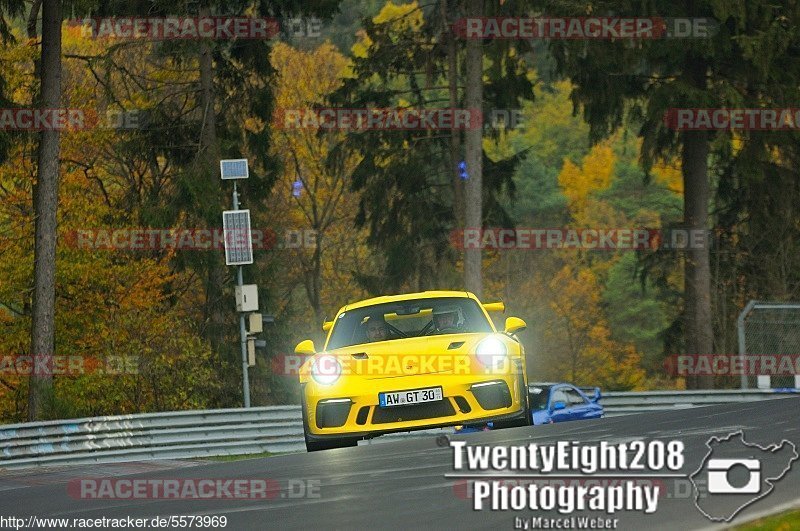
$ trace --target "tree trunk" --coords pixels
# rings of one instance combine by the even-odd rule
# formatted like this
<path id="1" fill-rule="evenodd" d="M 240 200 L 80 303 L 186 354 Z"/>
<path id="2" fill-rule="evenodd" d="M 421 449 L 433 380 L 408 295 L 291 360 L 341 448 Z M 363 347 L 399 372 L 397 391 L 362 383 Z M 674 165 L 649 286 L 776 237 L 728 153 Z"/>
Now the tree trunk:
<path id="1" fill-rule="evenodd" d="M 465 229 L 482 229 L 482 128 L 472 123 L 465 133 L 466 158 L 468 177 L 465 188 Z M 472 112 L 482 110 L 482 72 L 482 41 L 478 39 L 468 39 L 466 45 L 466 93 L 465 98 L 466 108 Z M 465 249 L 464 265 L 466 289 L 480 298 L 482 295 L 482 252 L 480 248 Z M 481 17 L 483 9 L 483 0 L 466 0 L 466 17 Z"/>
<path id="2" fill-rule="evenodd" d="M 706 243 L 698 249 L 693 249 L 691 244 L 693 231 L 706 231 L 708 224 L 708 207 L 710 192 L 708 173 L 709 135 L 708 131 L 687 131 L 682 133 L 682 167 L 684 190 L 684 227 L 689 233 L 689 245 L 685 252 L 684 271 L 685 280 L 684 295 L 684 342 L 687 354 L 713 354 L 713 327 L 711 311 L 710 278 L 710 264 L 709 251 Z M 702 59 L 692 58 L 688 60 L 684 75 L 688 84 L 698 91 L 707 91 L 706 73 L 708 67 Z M 693 378 L 687 378 L 687 388 L 713 388 L 713 376 L 700 376 Z"/>
<path id="3" fill-rule="evenodd" d="M 60 132 L 56 129 L 41 132 L 38 154 L 37 179 L 33 190 L 35 221 L 34 278 L 31 336 L 31 355 L 40 358 L 43 362 L 39 366 L 51 367 L 55 337 L 54 321 L 55 315 L 55 279 L 57 232 L 58 183 L 59 176 Z M 44 0 L 42 12 L 42 42 L 40 75 L 41 85 L 41 109 L 56 109 L 61 107 L 61 0 Z M 47 413 L 46 409 L 52 393 L 52 375 L 31 371 L 28 407 L 28 420 L 37 420 Z"/>
<path id="4" fill-rule="evenodd" d="M 460 131 L 454 127 L 451 131 L 450 154 L 450 167 L 452 174 L 453 198 L 453 212 L 455 223 L 455 229 L 462 229 L 464 225 L 464 184 L 460 176 L 458 165 L 461 160 L 461 144 Z M 443 0 L 441 4 L 441 14 L 444 26 L 443 34 L 447 40 L 448 69 L 447 70 L 449 90 L 449 105 L 451 109 L 459 108 L 458 87 L 458 69 L 456 40 L 449 21 L 447 0 Z"/>
<path id="5" fill-rule="evenodd" d="M 699 249 L 688 248 L 685 253 L 684 334 L 687 354 L 713 354 L 713 339 L 710 288 L 710 271 L 709 252 L 706 245 Z M 704 131 L 683 132 L 682 166 L 684 187 L 684 226 L 687 231 L 706 230 L 708 217 L 708 206 L 710 187 L 707 172 L 707 160 L 709 149 L 708 133 Z M 713 376 L 699 376 L 687 379 L 687 385 L 691 388 L 713 388 Z"/>
<path id="6" fill-rule="evenodd" d="M 207 175 L 209 180 L 208 184 L 212 197 L 218 197 L 219 186 L 218 163 L 220 159 L 216 129 L 213 58 L 210 44 L 203 40 L 200 44 L 200 58 L 199 56 L 201 102 L 203 115 L 198 162 L 202 165 L 201 172 Z M 221 297 L 224 280 L 224 270 L 218 254 L 214 253 L 208 256 L 208 265 L 206 287 L 205 313 L 210 322 L 205 335 L 209 340 L 212 350 L 218 354 L 223 334 L 224 319 Z M 201 10 L 201 16 L 207 16 L 209 10 Z"/>

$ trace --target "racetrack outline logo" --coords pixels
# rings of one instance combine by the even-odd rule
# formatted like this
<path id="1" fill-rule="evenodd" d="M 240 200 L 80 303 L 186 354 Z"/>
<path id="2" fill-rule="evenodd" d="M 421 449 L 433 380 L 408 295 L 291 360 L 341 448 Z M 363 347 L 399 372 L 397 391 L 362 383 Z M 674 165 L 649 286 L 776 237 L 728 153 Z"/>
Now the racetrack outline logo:
<path id="1" fill-rule="evenodd" d="M 784 477 L 792 467 L 792 463 L 800 457 L 795 444 L 785 438 L 779 443 L 763 446 L 745 441 L 743 431 L 740 430 L 729 434 L 725 437 L 712 436 L 706 443 L 708 451 L 696 471 L 689 475 L 689 479 L 692 483 L 695 491 L 694 502 L 698 510 L 709 520 L 717 522 L 730 522 L 741 510 L 768 495 L 775 488 L 775 483 Z M 771 454 L 776 454 L 787 445 L 791 449 L 792 455 L 780 473 L 776 475 L 761 472 L 762 459 L 723 459 L 711 458 L 716 446 L 729 442 L 736 435 L 744 447 L 750 447 Z M 701 492 L 694 478 L 705 470 L 708 472 L 708 493 L 724 497 L 733 494 L 758 494 L 736 507 L 726 516 L 715 516 L 704 510 L 699 503 Z M 744 488 L 732 487 L 724 475 L 723 469 L 729 468 L 735 465 L 744 465 L 750 473 L 750 479 Z M 755 476 L 760 484 L 761 478 L 769 488 L 753 488 L 752 480 Z M 706 493 L 705 502 L 710 498 Z"/>

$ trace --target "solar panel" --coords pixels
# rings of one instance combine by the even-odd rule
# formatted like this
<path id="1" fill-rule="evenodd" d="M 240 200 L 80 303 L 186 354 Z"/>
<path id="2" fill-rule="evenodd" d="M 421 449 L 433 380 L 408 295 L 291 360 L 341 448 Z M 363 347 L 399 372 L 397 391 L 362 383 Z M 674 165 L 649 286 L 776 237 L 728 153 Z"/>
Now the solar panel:
<path id="1" fill-rule="evenodd" d="M 250 227 L 250 210 L 233 210 L 223 212 L 223 228 L 225 251 L 226 265 L 236 265 L 253 264 L 252 234 Z"/>
<path id="2" fill-rule="evenodd" d="M 225 160 L 221 160 L 220 165 L 221 177 L 223 180 L 228 179 L 245 179 L 249 177 L 248 163 L 247 159 L 229 159 Z"/>

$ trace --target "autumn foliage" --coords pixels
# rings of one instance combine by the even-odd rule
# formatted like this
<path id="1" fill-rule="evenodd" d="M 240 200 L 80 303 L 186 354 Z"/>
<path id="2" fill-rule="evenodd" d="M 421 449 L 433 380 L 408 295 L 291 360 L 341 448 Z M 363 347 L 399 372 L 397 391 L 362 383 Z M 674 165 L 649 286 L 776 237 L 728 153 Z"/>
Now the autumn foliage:
<path id="1" fill-rule="evenodd" d="M 123 42 L 83 37 L 79 28 L 63 25 L 63 106 L 85 110 L 94 126 L 62 133 L 56 288 L 56 356 L 85 358 L 85 372 L 56 376 L 48 416 L 62 417 L 241 405 L 241 370 L 233 291 L 236 270 L 222 266 L 222 250 L 116 250 L 80 248 L 73 235 L 80 229 L 200 227 L 215 224 L 230 204 L 230 183 L 221 184 L 200 153 L 211 112 L 219 158 L 248 158 L 252 177 L 238 189 L 256 227 L 277 235 L 271 248 L 256 250 L 254 265 L 245 267 L 246 282 L 259 285 L 262 313 L 275 315 L 276 324 L 259 336 L 267 342 L 251 371 L 253 405 L 292 403 L 299 397 L 297 379 L 279 373 L 272 363 L 304 338 L 322 339 L 321 324 L 345 303 L 389 292 L 463 288 L 463 251 L 450 243 L 463 220 L 457 193 L 464 187 L 451 167 L 463 157 L 463 136 L 446 131 L 349 131 L 286 127 L 279 121 L 286 111 L 352 105 L 386 108 L 441 107 L 463 103 L 463 78 L 449 85 L 450 59 L 462 76 L 465 57 L 459 41 L 451 58 L 440 36 L 440 20 L 423 4 L 386 2 L 355 24 L 346 45 L 323 38 L 314 41 L 216 44 L 212 52 L 213 109 L 203 109 L 200 42 Z M 484 226 L 532 228 L 664 228 L 679 223 L 684 190 L 679 156 L 642 162 L 648 144 L 637 138 L 639 123 L 626 123 L 593 144 L 588 123 L 573 109 L 575 84 L 540 71 L 520 42 L 487 43 L 484 70 L 486 104 L 520 111 L 521 125 L 497 130 L 487 125 L 484 136 Z M 667 350 L 679 346 L 683 256 L 624 250 L 553 249 L 537 250 L 493 250 L 483 255 L 484 300 L 504 300 L 509 313 L 529 323 L 520 337 L 527 351 L 530 381 L 559 380 L 611 390 L 634 390 L 683 384 L 663 376 L 660 364 Z M 36 134 L 17 131 L 8 137 L 7 157 L 0 166 L 0 421 L 25 419 L 28 376 L 16 373 L 12 360 L 31 355 L 30 346 Z M 37 49 L 17 34 L 17 41 L 0 46 L 0 75 L 7 100 L 20 107 L 36 105 L 35 65 Z M 730 252 L 718 260 L 722 302 L 741 303 L 748 289 L 738 262 L 756 263 L 758 244 L 737 212 L 732 215 L 732 246 L 751 238 L 752 249 Z M 746 197 L 722 187 L 729 209 L 736 209 Z M 112 119 L 130 111 L 141 122 L 128 129 Z M 732 153 L 745 153 L 749 144 L 737 137 Z M 775 164 L 791 165 L 790 157 L 774 151 Z M 107 363 L 121 360 L 124 368 L 109 375 Z M 771 199 L 760 196 L 760 211 L 769 212 Z M 300 236 L 300 245 L 287 245 L 289 234 Z"/>

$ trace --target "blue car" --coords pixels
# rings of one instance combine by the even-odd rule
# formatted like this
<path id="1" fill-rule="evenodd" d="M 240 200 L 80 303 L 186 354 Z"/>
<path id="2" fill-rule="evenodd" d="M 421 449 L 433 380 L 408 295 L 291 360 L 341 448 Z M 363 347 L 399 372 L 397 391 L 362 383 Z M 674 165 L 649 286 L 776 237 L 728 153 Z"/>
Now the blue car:
<path id="1" fill-rule="evenodd" d="M 567 383 L 534 383 L 529 386 L 530 403 L 534 425 L 539 425 L 558 422 L 599 418 L 604 417 L 604 411 L 599 402 L 601 396 L 599 388 L 591 388 L 591 398 L 586 394 L 587 388 L 582 389 Z"/>
<path id="2" fill-rule="evenodd" d="M 601 397 L 600 388 L 579 388 L 567 383 L 531 383 L 529 387 L 529 401 L 532 414 L 532 425 L 539 425 L 560 422 L 600 418 L 604 416 L 603 406 L 598 403 Z M 491 430 L 493 426 L 492 422 L 479 426 L 475 425 L 463 426 L 456 429 L 456 433 L 466 433 L 480 431 Z M 591 393 L 591 398 L 587 393 Z"/>

